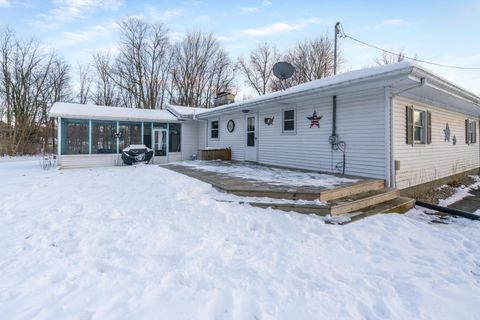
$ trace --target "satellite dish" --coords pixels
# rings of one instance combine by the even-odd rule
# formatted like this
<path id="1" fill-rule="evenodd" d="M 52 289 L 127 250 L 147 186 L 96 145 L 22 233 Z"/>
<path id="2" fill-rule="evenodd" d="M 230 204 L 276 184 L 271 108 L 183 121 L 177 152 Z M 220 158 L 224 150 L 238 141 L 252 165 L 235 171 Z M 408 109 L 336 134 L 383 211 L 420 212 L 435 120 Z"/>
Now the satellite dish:
<path id="1" fill-rule="evenodd" d="M 277 62 L 273 67 L 273 72 L 276 77 L 281 80 L 285 80 L 289 78 L 294 74 L 295 70 L 295 69 L 290 63 L 286 62 Z"/>

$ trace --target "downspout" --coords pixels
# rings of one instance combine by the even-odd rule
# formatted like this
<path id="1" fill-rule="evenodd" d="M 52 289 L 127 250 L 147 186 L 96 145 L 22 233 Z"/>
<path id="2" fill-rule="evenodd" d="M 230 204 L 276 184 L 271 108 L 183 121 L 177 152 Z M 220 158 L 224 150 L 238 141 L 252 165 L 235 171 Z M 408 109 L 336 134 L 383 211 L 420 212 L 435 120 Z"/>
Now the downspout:
<path id="1" fill-rule="evenodd" d="M 333 97 L 332 120 L 332 137 L 336 137 L 336 122 L 337 104 L 337 98 L 335 94 Z M 333 144 L 332 145 L 333 147 Z"/>
<path id="2" fill-rule="evenodd" d="M 391 93 L 391 87 L 386 87 L 385 99 L 387 107 L 386 112 L 388 113 L 389 121 L 385 121 L 389 127 L 388 134 L 389 132 L 389 149 L 388 147 L 389 153 L 386 162 L 390 172 L 387 176 L 387 184 L 389 187 L 396 188 L 396 175 L 394 153 L 394 136 L 393 101 L 394 97 L 413 89 L 423 87 L 426 83 L 426 77 L 421 77 L 419 83 L 411 87 L 407 88 L 395 93 Z M 386 98 L 388 93 L 388 99 Z"/>
<path id="3" fill-rule="evenodd" d="M 395 182 L 395 170 L 392 170 L 392 166 L 394 169 L 394 160 L 393 154 L 394 150 L 393 127 L 393 98 L 390 92 L 390 87 L 385 87 L 385 122 L 386 126 L 385 128 L 386 146 L 385 151 L 386 157 L 385 161 L 386 165 L 385 172 L 386 182 L 386 186 L 394 188 L 396 183 Z"/>

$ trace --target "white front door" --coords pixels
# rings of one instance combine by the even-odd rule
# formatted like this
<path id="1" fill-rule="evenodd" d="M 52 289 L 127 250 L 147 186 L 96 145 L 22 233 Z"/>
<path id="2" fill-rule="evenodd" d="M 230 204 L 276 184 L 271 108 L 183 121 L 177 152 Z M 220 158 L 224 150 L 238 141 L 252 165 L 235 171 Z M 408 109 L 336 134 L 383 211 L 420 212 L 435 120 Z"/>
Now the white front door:
<path id="1" fill-rule="evenodd" d="M 257 150 L 258 146 L 257 133 L 257 119 L 256 115 L 248 115 L 246 118 L 246 137 L 245 160 L 248 161 L 252 161 L 257 162 Z"/>
<path id="2" fill-rule="evenodd" d="M 163 129 L 154 129 L 153 132 L 153 146 L 154 156 L 156 157 L 160 157 L 167 156 L 167 130 Z"/>

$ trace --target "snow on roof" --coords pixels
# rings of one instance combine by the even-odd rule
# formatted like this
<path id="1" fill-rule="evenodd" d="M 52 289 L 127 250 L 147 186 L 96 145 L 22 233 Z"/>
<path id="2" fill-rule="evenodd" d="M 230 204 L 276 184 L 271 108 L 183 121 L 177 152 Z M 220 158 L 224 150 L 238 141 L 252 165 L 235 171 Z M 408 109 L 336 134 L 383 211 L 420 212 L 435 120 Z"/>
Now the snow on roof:
<path id="1" fill-rule="evenodd" d="M 417 66 L 414 62 L 404 61 L 403 62 L 361 69 L 347 72 L 331 76 L 294 86 L 282 91 L 278 91 L 243 101 L 208 109 L 203 113 L 207 114 L 211 112 L 218 111 L 229 108 L 230 109 L 239 106 L 267 100 L 278 97 L 285 96 L 295 93 L 306 91 L 313 89 L 318 89 L 347 82 L 378 76 L 385 74 L 403 70 L 407 71 Z"/>
<path id="2" fill-rule="evenodd" d="M 174 113 L 176 115 L 182 117 L 192 117 L 199 114 L 206 112 L 211 109 L 196 107 L 190 107 L 182 106 L 167 104 L 167 109 Z"/>
<path id="3" fill-rule="evenodd" d="M 85 104 L 69 103 L 64 103 L 58 102 L 53 104 L 49 112 L 51 117 L 60 117 L 82 119 L 114 120 L 137 121 L 176 121 L 179 119 L 167 110 L 145 109 L 125 108 L 121 107 L 101 106 Z"/>

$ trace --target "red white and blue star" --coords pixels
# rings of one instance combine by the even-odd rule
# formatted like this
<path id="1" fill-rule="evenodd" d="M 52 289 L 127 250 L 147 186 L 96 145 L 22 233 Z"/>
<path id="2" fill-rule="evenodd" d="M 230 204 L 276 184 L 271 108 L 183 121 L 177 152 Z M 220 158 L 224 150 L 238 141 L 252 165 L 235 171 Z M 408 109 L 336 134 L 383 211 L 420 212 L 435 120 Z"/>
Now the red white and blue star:
<path id="1" fill-rule="evenodd" d="M 312 128 L 314 126 L 320 127 L 320 123 L 319 122 L 322 117 L 323 116 L 317 116 L 316 110 L 314 110 L 313 115 L 311 117 L 307 117 L 307 119 L 311 121 L 310 128 Z"/>

